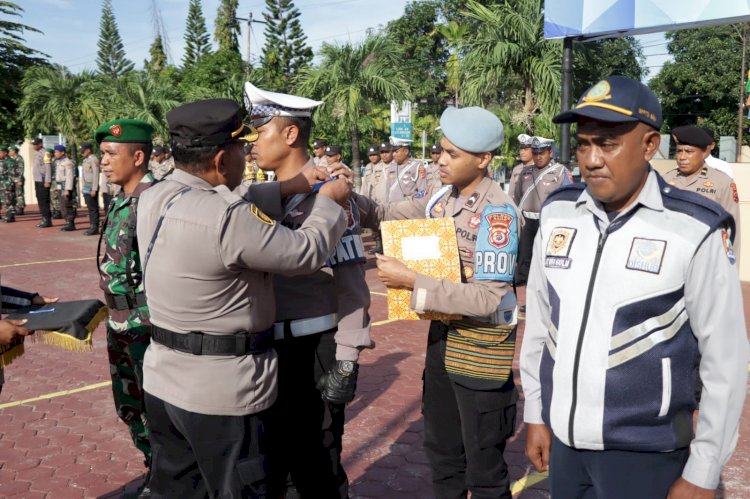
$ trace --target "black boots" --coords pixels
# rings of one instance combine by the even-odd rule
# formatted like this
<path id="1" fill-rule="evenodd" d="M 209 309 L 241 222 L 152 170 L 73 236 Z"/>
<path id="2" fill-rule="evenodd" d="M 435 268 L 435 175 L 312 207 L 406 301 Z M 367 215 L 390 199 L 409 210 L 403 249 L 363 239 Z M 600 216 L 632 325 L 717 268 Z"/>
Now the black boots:
<path id="1" fill-rule="evenodd" d="M 36 224 L 36 227 L 39 228 L 45 228 L 52 227 L 52 224 L 50 219 L 48 219 L 44 218 L 39 224 Z"/>
<path id="2" fill-rule="evenodd" d="M 66 225 L 61 228 L 60 230 L 65 232 L 70 231 L 75 231 L 76 229 L 75 224 L 73 220 L 68 220 L 70 221 L 67 221 Z"/>

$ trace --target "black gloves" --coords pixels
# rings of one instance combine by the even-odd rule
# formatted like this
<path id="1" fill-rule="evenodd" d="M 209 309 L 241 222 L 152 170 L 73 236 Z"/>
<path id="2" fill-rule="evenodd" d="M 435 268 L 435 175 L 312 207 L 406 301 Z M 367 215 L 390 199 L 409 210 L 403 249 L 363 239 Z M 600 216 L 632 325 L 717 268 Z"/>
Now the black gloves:
<path id="1" fill-rule="evenodd" d="M 353 400 L 355 395 L 358 370 L 358 363 L 351 361 L 340 361 L 339 359 L 330 371 L 322 376 L 318 382 L 317 387 L 322 393 L 322 398 L 330 403 L 339 404 L 344 404 Z"/>

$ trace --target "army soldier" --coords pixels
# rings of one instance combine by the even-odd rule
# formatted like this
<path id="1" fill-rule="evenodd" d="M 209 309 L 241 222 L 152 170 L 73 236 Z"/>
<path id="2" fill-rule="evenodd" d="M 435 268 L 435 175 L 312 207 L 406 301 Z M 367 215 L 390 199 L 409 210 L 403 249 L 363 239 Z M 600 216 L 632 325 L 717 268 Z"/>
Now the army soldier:
<path id="1" fill-rule="evenodd" d="M 525 221 L 519 244 L 516 284 L 521 286 L 526 284 L 535 234 L 538 230 L 540 209 L 549 194 L 561 186 L 572 183 L 572 177 L 564 165 L 555 162 L 552 158 L 552 150 L 553 140 L 541 137 L 532 137 L 531 150 L 533 161 L 533 165 L 523 167 L 511 195 L 522 213 Z"/>
<path id="2" fill-rule="evenodd" d="M 17 174 L 15 189 L 16 191 L 16 215 L 24 215 L 25 209 L 25 195 L 24 191 L 25 183 L 25 163 L 23 157 L 18 154 L 19 150 L 17 146 L 14 145 L 9 147 L 9 158 L 15 162 L 15 167 Z"/>
<path id="3" fill-rule="evenodd" d="M 341 207 L 332 200 L 345 200 L 351 189 L 345 180 L 328 183 L 320 189 L 309 217 L 298 231 L 292 231 L 273 221 L 244 195 L 251 196 L 268 188 L 274 193 L 274 213 L 279 215 L 281 196 L 311 190 L 305 176 L 297 176 L 286 183 L 298 188 L 285 193 L 278 182 L 248 188 L 241 184 L 244 167 L 244 140 L 251 132 L 240 120 L 240 107 L 233 101 L 221 98 L 185 104 L 166 113 L 177 168 L 167 179 L 144 193 L 140 201 L 137 231 L 152 327 L 152 339 L 144 361 L 144 385 L 154 457 L 150 487 L 155 497 L 267 497 L 266 424 L 267 411 L 276 399 L 277 359 L 272 347 L 275 306 L 270 272 L 309 273 L 322 266 L 347 225 Z"/>
<path id="4" fill-rule="evenodd" d="M 3 145 L 0 149 L 0 167 L 2 170 L 0 173 L 0 182 L 2 185 L 0 194 L 2 198 L 1 201 L 6 210 L 6 214 L 2 221 L 6 223 L 11 223 L 15 222 L 16 206 L 16 190 L 18 178 L 15 161 L 8 154 L 9 148 Z"/>
<path id="5" fill-rule="evenodd" d="M 461 315 L 461 319 L 447 323 L 432 320 L 429 329 L 424 377 L 423 410 L 425 426 L 425 449 L 431 468 L 435 496 L 441 499 L 467 497 L 467 491 L 474 498 L 511 498 L 510 479 L 503 455 L 507 438 L 514 433 L 517 394 L 512 375 L 512 360 L 515 346 L 516 304 L 512 283 L 520 217 L 510 198 L 486 173 L 495 149 L 503 142 L 503 125 L 496 116 L 485 109 L 473 107 L 458 109 L 450 106 L 441 116 L 440 123 L 443 132 L 440 177 L 444 187 L 422 198 L 381 206 L 359 197 L 364 226 L 378 225 L 380 220 L 453 217 L 455 223 L 459 249 L 462 283 L 417 274 L 398 259 L 377 255 L 378 275 L 387 287 L 412 289 L 410 308 L 418 312 L 430 311 Z"/>
<path id="6" fill-rule="evenodd" d="M 325 139 L 315 139 L 313 142 L 313 162 L 316 167 L 323 167 L 327 166 L 327 161 L 325 155 L 325 151 L 328 144 Z"/>
<path id="7" fill-rule="evenodd" d="M 52 219 L 63 219 L 57 187 L 57 182 L 56 159 L 54 155 L 54 148 L 46 148 L 45 162 L 50 164 L 51 177 L 50 190 L 50 204 Z"/>
<path id="8" fill-rule="evenodd" d="M 150 341 L 150 314 L 147 306 L 138 249 L 136 230 L 137 211 L 141 194 L 155 182 L 148 168 L 153 128 L 142 120 L 118 119 L 101 125 L 95 132 L 95 138 L 102 155 L 100 166 L 103 174 L 111 183 L 121 187 L 119 194 L 108 206 L 97 253 L 100 282 L 109 310 L 109 316 L 106 323 L 108 353 L 115 409 L 121 420 L 127 424 L 135 447 L 144 454 L 144 465 L 150 469 L 152 455 L 143 396 L 143 358 Z M 99 256 L 104 242 L 103 256 Z M 144 485 L 148 485 L 148 476 Z"/>
<path id="9" fill-rule="evenodd" d="M 369 313 L 370 297 L 362 264 L 366 261 L 358 222 L 359 214 L 348 201 L 343 205 L 349 223 L 331 258 L 312 273 L 290 277 L 278 275 L 273 278 L 276 302 L 275 346 L 279 361 L 279 392 L 273 419 L 278 426 L 274 443 L 277 454 L 272 465 L 276 470 L 275 482 L 280 485 L 290 475 L 292 485 L 302 497 L 348 498 L 348 480 L 341 463 L 342 440 L 345 417 L 345 404 L 355 397 L 359 351 L 371 346 Z M 305 149 L 312 125 L 310 111 L 323 102 L 262 90 L 248 83 L 246 89 L 253 126 L 258 129 L 259 137 L 253 146 L 252 154 L 261 168 L 273 170 L 279 180 L 287 180 L 314 166 Z M 286 199 L 281 224 L 298 231 L 314 213 L 315 196 L 303 194 Z M 330 145 L 325 148 L 330 168 L 340 162 L 340 147 Z"/>
<path id="10" fill-rule="evenodd" d="M 524 134 L 520 134 L 517 138 L 519 145 L 519 157 L 520 163 L 515 166 L 512 170 L 507 191 L 512 196 L 514 196 L 516 185 L 523 168 L 533 166 L 534 162 L 531 147 L 534 137 Z"/>
<path id="11" fill-rule="evenodd" d="M 51 177 L 51 170 L 50 163 L 45 161 L 45 151 L 43 147 L 43 142 L 41 138 L 36 138 L 32 140 L 32 145 L 34 152 L 32 159 L 32 173 L 34 181 L 36 195 L 41 215 L 41 222 L 35 227 L 44 228 L 51 227 L 50 195 Z"/>
<path id="12" fill-rule="evenodd" d="M 100 183 L 100 164 L 99 160 L 93 152 L 93 146 L 90 142 L 85 142 L 80 146 L 81 154 L 84 159 L 82 163 L 82 190 L 87 207 L 90 224 L 90 228 L 83 232 L 84 236 L 99 235 L 99 225 L 100 221 L 99 212 L 99 208 L 98 191 Z"/>
<path id="13" fill-rule="evenodd" d="M 739 199 L 736 184 L 728 175 L 719 170 L 707 166 L 706 160 L 710 155 L 712 139 L 705 129 L 694 126 L 683 126 L 672 129 L 672 135 L 676 144 L 675 159 L 678 167 L 669 171 L 663 177 L 666 182 L 678 188 L 695 192 L 718 203 L 734 218 L 736 229 L 734 236 L 734 252 L 738 262 L 740 254 L 740 220 Z"/>
<path id="14" fill-rule="evenodd" d="M 75 191 L 75 172 L 76 168 L 75 163 L 66 155 L 66 147 L 62 145 L 55 145 L 54 150 L 57 194 L 62 214 L 66 221 L 66 225 L 59 230 L 64 231 L 72 231 L 76 230 L 73 203 L 73 198 Z"/>
<path id="15" fill-rule="evenodd" d="M 397 140 L 393 145 L 393 161 L 386 166 L 386 193 L 388 202 L 391 203 L 405 200 L 417 196 L 424 196 L 426 191 L 424 189 L 426 186 L 419 182 L 419 169 L 421 162 L 411 157 L 410 141 L 402 140 Z M 422 187 L 422 192 L 418 189 Z"/>
<path id="16" fill-rule="evenodd" d="M 555 116 L 553 122 L 577 122 L 577 158 L 584 182 L 566 186 L 550 196 L 542 209 L 527 291 L 528 312 L 520 359 L 525 402 L 524 417 L 528 431 L 526 452 L 538 471 L 549 471 L 552 498 L 714 498 L 724 464 L 728 461 L 736 445 L 748 378 L 748 343 L 740 284 L 731 242 L 732 217 L 704 197 L 669 186 L 648 164 L 659 150 L 662 113 L 657 97 L 644 83 L 620 76 L 610 76 L 588 89 L 572 110 Z M 699 359 L 703 390 L 695 425 L 694 368 Z"/>

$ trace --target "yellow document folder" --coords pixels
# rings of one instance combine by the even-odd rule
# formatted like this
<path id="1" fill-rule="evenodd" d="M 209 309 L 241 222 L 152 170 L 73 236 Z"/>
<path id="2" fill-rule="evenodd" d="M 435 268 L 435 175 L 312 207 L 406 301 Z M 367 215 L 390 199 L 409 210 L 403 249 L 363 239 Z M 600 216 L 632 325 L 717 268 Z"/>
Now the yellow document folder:
<path id="1" fill-rule="evenodd" d="M 456 283 L 461 282 L 459 254 L 453 218 L 446 218 L 403 220 L 382 222 L 381 226 L 384 254 L 401 260 L 414 271 L 438 279 L 447 279 Z M 412 290 L 387 288 L 388 318 L 394 320 L 453 320 L 460 319 L 461 315 L 452 315 L 433 312 L 418 314 L 410 308 Z"/>

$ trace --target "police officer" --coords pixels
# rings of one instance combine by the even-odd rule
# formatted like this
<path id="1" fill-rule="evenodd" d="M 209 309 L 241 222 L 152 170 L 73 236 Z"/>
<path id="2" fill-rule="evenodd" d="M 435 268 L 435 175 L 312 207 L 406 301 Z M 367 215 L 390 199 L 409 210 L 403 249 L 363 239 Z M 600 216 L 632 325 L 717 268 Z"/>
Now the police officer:
<path id="1" fill-rule="evenodd" d="M 430 148 L 430 152 L 432 163 L 430 164 L 437 165 L 442 151 L 440 144 L 432 144 Z"/>
<path id="2" fill-rule="evenodd" d="M 276 481 L 281 483 L 290 475 L 292 485 L 302 497 L 348 498 L 348 479 L 341 463 L 342 440 L 345 417 L 345 404 L 354 398 L 360 349 L 371 347 L 369 310 L 370 298 L 363 266 L 366 259 L 360 233 L 359 214 L 348 200 L 343 206 L 349 224 L 331 257 L 324 266 L 307 275 L 273 277 L 276 300 L 275 346 L 279 359 L 279 393 L 273 420 L 279 427 L 274 438 Z M 274 171 L 279 180 L 287 180 L 314 166 L 307 154 L 306 146 L 312 123 L 309 114 L 322 102 L 263 90 L 248 83 L 246 89 L 252 121 L 260 134 L 251 151 L 260 167 Z M 285 200 L 281 223 L 291 229 L 299 229 L 312 214 L 316 200 L 314 195 L 301 194 Z M 340 147 L 330 144 L 325 150 L 330 166 L 340 162 Z"/>
<path id="3" fill-rule="evenodd" d="M 345 229 L 346 220 L 339 204 L 351 193 L 345 179 L 322 186 L 301 229 L 294 232 L 273 221 L 257 205 L 240 195 L 246 187 L 241 185 L 244 168 L 244 140 L 251 131 L 240 121 L 240 107 L 233 101 L 221 98 L 185 104 L 166 113 L 176 168 L 168 178 L 142 194 L 139 204 L 137 232 L 152 327 L 152 340 L 144 359 L 144 385 L 151 441 L 154 451 L 150 488 L 155 497 L 267 497 L 266 413 L 276 399 L 277 357 L 272 347 L 275 306 L 272 281 L 268 273 L 305 274 L 320 269 Z M 298 188 L 285 193 L 276 182 L 256 187 L 275 189 L 273 209 L 278 215 L 280 196 L 311 190 L 304 176 L 296 176 L 287 183 Z"/>
<path id="4" fill-rule="evenodd" d="M 368 157 L 370 162 L 365 168 L 362 178 L 362 184 L 359 193 L 379 203 L 386 202 L 385 164 L 381 158 L 381 148 L 377 145 L 373 145 L 368 148 Z M 373 238 L 376 246 L 368 251 L 369 254 L 383 253 L 381 231 L 373 231 Z"/>
<path id="5" fill-rule="evenodd" d="M 32 172 L 36 194 L 41 216 L 41 221 L 35 227 L 44 228 L 52 227 L 51 218 L 50 202 L 51 170 L 50 163 L 45 160 L 45 151 L 43 147 L 43 142 L 41 138 L 35 138 L 31 141 L 34 152 L 32 159 Z"/>
<path id="6" fill-rule="evenodd" d="M 516 285 L 525 285 L 527 280 L 533 245 L 534 238 L 539 226 L 539 213 L 544 202 L 551 192 L 564 185 L 572 183 L 572 178 L 565 166 L 554 161 L 552 149 L 554 141 L 542 137 L 534 136 L 531 143 L 531 150 L 533 161 L 532 165 L 523 167 L 511 195 L 522 213 L 525 221 L 520 240 L 516 281 Z"/>
<path id="7" fill-rule="evenodd" d="M 326 148 L 328 145 L 327 140 L 318 138 L 313 141 L 313 161 L 316 167 L 323 167 L 327 166 L 327 161 L 325 155 Z"/>
<path id="8" fill-rule="evenodd" d="M 531 148 L 534 137 L 526 134 L 520 134 L 517 138 L 519 145 L 519 158 L 520 162 L 512 170 L 509 182 L 509 186 L 507 192 L 512 196 L 514 195 L 517 182 L 521 174 L 522 170 L 526 167 L 533 166 L 534 162 Z"/>
<path id="9" fill-rule="evenodd" d="M 386 168 L 386 193 L 388 202 L 391 203 L 405 200 L 417 196 L 425 196 L 424 186 L 419 181 L 419 169 L 421 162 L 411 157 L 410 145 L 411 141 L 401 139 L 393 140 L 393 161 Z M 420 187 L 424 188 L 420 191 Z"/>
<path id="10" fill-rule="evenodd" d="M 154 147 L 153 157 L 150 163 L 150 169 L 154 177 L 157 181 L 162 179 L 174 169 L 174 162 L 167 159 L 166 154 L 167 149 L 163 145 Z"/>
<path id="11" fill-rule="evenodd" d="M 740 220 L 739 199 L 736 184 L 728 175 L 717 169 L 712 168 L 707 165 L 706 160 L 710 155 L 713 138 L 702 128 L 694 126 L 682 126 L 672 130 L 672 136 L 676 144 L 675 159 L 678 166 L 666 173 L 663 177 L 667 183 L 681 189 L 689 190 L 697 193 L 720 204 L 734 218 L 736 230 L 734 237 L 734 251 L 739 263 L 740 247 Z"/>
<path id="12" fill-rule="evenodd" d="M 432 321 L 429 328 L 424 376 L 423 410 L 425 426 L 424 446 L 431 467 L 435 497 L 442 499 L 467 497 L 467 491 L 474 498 L 511 498 L 510 481 L 503 453 L 507 438 L 514 433 L 517 395 L 512 376 L 512 366 L 517 318 L 516 301 L 512 288 L 520 215 L 511 198 L 486 174 L 495 150 L 503 142 L 503 125 L 495 115 L 477 106 L 459 109 L 450 107 L 441 115 L 440 125 L 443 132 L 440 177 L 444 186 L 429 196 L 377 207 L 360 197 L 358 201 L 366 227 L 386 219 L 439 218 L 453 217 L 458 239 L 461 273 L 461 283 L 417 274 L 399 259 L 377 255 L 378 275 L 386 286 L 412 290 L 410 307 L 417 312 L 437 312 L 460 315 L 462 319 L 448 322 Z"/>
<path id="13" fill-rule="evenodd" d="M 348 166 L 341 162 L 341 147 L 337 145 L 330 145 L 325 147 L 325 157 L 326 163 L 319 166 L 324 166 L 328 168 L 332 167 L 338 163 L 348 168 Z"/>
<path id="14" fill-rule="evenodd" d="M 86 236 L 99 235 L 99 230 L 100 219 L 99 212 L 99 197 L 98 199 L 100 180 L 100 164 L 99 160 L 93 151 L 93 145 L 89 142 L 83 142 L 80 148 L 81 155 L 83 156 L 82 167 L 81 187 L 87 207 L 88 215 L 91 227 L 82 233 Z"/>
<path id="15" fill-rule="evenodd" d="M 385 168 L 387 168 L 393 161 L 393 153 L 394 149 L 389 140 L 385 142 L 381 143 L 379 148 L 381 159 Z"/>
<path id="16" fill-rule="evenodd" d="M 714 498 L 722 468 L 733 452 L 747 384 L 748 347 L 741 292 L 731 241 L 732 217 L 706 198 L 668 186 L 648 164 L 660 147 L 661 108 L 655 94 L 641 82 L 614 75 L 595 84 L 583 95 L 574 109 L 555 116 L 554 122 L 577 122 L 577 158 L 585 183 L 565 187 L 549 197 L 542 211 L 527 290 L 528 313 L 520 359 L 525 401 L 524 417 L 528 430 L 526 453 L 539 471 L 550 470 L 550 495 L 565 498 Z M 695 433 L 693 415 L 696 408 L 693 372 L 700 353 L 700 373 L 704 383 Z"/>
<path id="17" fill-rule="evenodd" d="M 74 162 L 67 156 L 66 147 L 58 144 L 54 146 L 54 150 L 56 183 L 56 192 L 62 215 L 66 221 L 66 225 L 59 230 L 64 231 L 72 231 L 76 230 L 73 203 L 73 198 L 75 190 L 75 174 L 76 166 Z"/>

